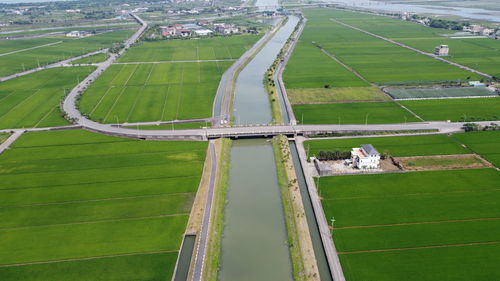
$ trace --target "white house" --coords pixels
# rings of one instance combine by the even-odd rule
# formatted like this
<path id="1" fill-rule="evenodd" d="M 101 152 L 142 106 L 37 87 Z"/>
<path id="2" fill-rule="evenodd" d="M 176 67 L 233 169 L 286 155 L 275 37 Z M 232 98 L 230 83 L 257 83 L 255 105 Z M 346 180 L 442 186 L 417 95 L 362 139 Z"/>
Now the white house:
<path id="1" fill-rule="evenodd" d="M 374 169 L 379 168 L 380 164 L 380 155 L 378 151 L 370 144 L 366 144 L 358 148 L 353 148 L 351 152 L 351 159 L 353 167 L 361 169 Z"/>
<path id="2" fill-rule="evenodd" d="M 436 46 L 434 53 L 435 55 L 442 56 L 448 56 L 449 54 L 449 49 L 448 45 L 441 45 L 437 47 Z"/>
<path id="3" fill-rule="evenodd" d="M 194 33 L 198 36 L 207 36 L 213 33 L 213 31 L 208 29 L 197 29 L 199 30 L 194 30 Z"/>

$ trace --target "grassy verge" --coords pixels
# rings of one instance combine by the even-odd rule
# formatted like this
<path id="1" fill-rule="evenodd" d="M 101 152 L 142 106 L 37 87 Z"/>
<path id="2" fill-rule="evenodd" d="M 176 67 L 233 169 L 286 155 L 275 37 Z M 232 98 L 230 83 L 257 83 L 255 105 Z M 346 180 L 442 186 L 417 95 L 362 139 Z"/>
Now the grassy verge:
<path id="1" fill-rule="evenodd" d="M 265 74 L 264 82 L 265 90 L 268 94 L 272 112 L 273 124 L 280 124 L 284 123 L 283 115 L 281 109 L 277 88 L 274 81 L 275 67 L 276 63 L 275 62 Z M 278 60 L 280 57 L 278 55 Z"/>
<path id="2" fill-rule="evenodd" d="M 10 135 L 9 133 L 0 133 L 0 144 L 4 142 Z"/>
<path id="3" fill-rule="evenodd" d="M 210 230 L 210 238 L 207 250 L 205 269 L 204 275 L 206 280 L 213 281 L 217 280 L 222 234 L 224 226 L 224 215 L 225 199 L 227 195 L 230 163 L 230 152 L 232 144 L 232 141 L 228 139 L 217 140 L 216 147 L 218 158 L 219 169 L 216 181 L 215 193 L 213 205 L 212 222 L 212 226 Z"/>
<path id="4" fill-rule="evenodd" d="M 308 227 L 302 203 L 297 179 L 294 173 L 290 150 L 286 136 L 278 136 L 273 138 L 272 143 L 276 162 L 278 178 L 284 213 L 288 236 L 288 242 L 293 268 L 293 275 L 295 281 L 304 280 L 320 280 Z"/>
<path id="5" fill-rule="evenodd" d="M 281 20 L 281 22 L 277 24 L 273 31 L 272 29 L 271 31 L 271 35 L 263 42 L 261 46 L 259 46 L 247 60 L 236 69 L 234 75 L 232 79 L 233 80 L 230 98 L 230 105 L 228 111 L 230 115 L 233 111 L 233 110 L 235 95 L 236 80 L 241 71 L 245 68 L 248 64 L 262 49 L 274 36 L 277 31 L 284 25 L 287 19 L 288 18 Z"/>

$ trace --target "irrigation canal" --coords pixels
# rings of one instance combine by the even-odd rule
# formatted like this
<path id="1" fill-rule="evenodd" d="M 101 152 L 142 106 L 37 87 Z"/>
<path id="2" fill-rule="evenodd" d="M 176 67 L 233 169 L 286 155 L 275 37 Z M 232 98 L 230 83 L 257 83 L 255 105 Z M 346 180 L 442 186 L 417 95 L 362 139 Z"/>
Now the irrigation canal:
<path id="1" fill-rule="evenodd" d="M 229 178 L 229 188 L 226 200 L 223 236 L 221 246 L 220 268 L 218 278 L 222 281 L 293 280 L 293 271 L 287 241 L 287 234 L 280 193 L 275 160 L 271 143 L 263 139 L 235 140 L 231 151 Z M 236 81 L 234 107 L 234 116 L 237 124 L 259 124 L 272 122 L 272 113 L 269 98 L 263 84 L 264 74 L 274 61 L 299 22 L 298 17 L 290 16 L 287 21 L 270 40 L 242 70 L 238 76 Z M 322 262 L 318 262 L 322 280 L 331 280 L 319 235 L 313 235 L 313 242 L 315 249 L 321 252 L 318 258 L 323 258 Z M 314 215 L 308 203 L 308 219 L 314 219 Z M 303 200 L 309 200 L 306 195 Z M 315 222 L 311 225 L 316 226 Z"/>

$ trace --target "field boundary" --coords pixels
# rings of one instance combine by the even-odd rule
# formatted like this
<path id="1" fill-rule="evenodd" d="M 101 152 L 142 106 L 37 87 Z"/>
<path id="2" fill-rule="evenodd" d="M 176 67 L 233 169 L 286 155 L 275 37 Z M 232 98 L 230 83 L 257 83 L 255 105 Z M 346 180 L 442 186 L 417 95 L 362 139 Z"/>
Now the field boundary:
<path id="1" fill-rule="evenodd" d="M 405 251 L 410 250 L 429 249 L 438 248 L 459 247 L 471 246 L 482 245 L 491 245 L 500 244 L 500 241 L 491 241 L 489 242 L 477 242 L 467 243 L 453 244 L 437 245 L 429 246 L 411 247 L 403 248 L 383 249 L 365 250 L 357 251 L 339 252 L 337 253 L 341 255 L 356 254 L 369 253 L 386 252 Z"/>
<path id="2" fill-rule="evenodd" d="M 89 257 L 77 258 L 73 258 L 57 260 L 43 261 L 12 264 L 8 264 L 0 265 L 0 268 L 13 267 L 24 266 L 29 265 L 46 264 L 75 261 L 90 260 L 108 258 L 120 257 L 127 256 L 142 255 L 155 254 L 170 253 L 179 252 L 176 250 L 164 250 L 162 251 L 141 252 L 129 253 L 121 254 L 109 255 L 97 256 Z"/>
<path id="3" fill-rule="evenodd" d="M 428 53 L 393 40 L 387 38 L 356 27 L 342 22 L 331 17 L 330 20 L 345 27 L 347 27 L 358 31 L 377 38 L 385 41 L 399 46 L 413 51 L 440 61 L 444 62 L 448 64 L 459 68 L 485 77 L 490 79 L 494 77 L 488 74 L 487 74 L 466 66 L 456 63 L 438 56 L 433 54 Z"/>

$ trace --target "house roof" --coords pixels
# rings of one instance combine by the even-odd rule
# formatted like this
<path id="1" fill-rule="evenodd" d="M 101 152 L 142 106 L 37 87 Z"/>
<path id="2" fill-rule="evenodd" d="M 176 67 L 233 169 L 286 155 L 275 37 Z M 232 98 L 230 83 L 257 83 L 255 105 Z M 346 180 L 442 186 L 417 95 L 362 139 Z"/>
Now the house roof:
<path id="1" fill-rule="evenodd" d="M 364 150 L 364 151 L 370 155 L 377 155 L 380 153 L 370 144 L 365 144 L 360 147 Z"/>

